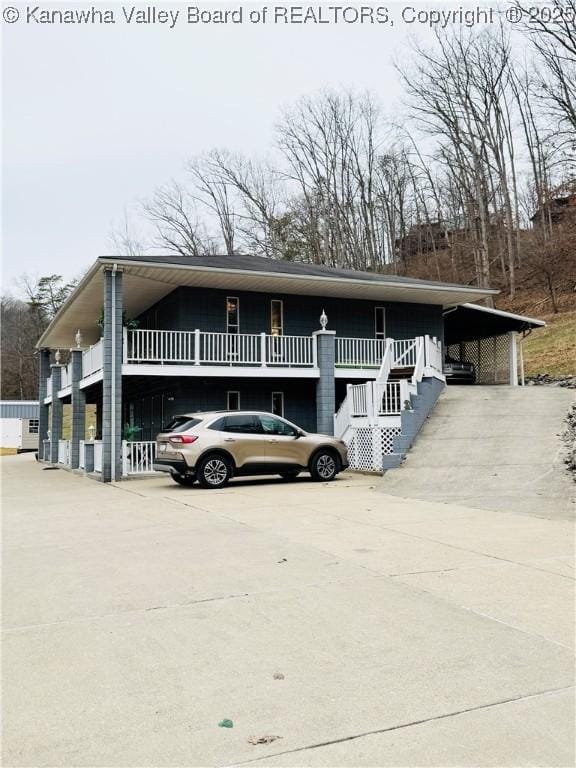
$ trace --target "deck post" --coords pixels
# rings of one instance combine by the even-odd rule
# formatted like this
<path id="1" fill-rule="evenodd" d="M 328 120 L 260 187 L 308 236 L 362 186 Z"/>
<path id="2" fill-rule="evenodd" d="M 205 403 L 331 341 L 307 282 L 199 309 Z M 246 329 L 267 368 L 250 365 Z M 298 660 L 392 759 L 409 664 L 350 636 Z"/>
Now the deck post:
<path id="1" fill-rule="evenodd" d="M 63 412 L 63 406 L 62 402 L 58 396 L 58 393 L 61 388 L 61 384 L 62 364 L 51 364 L 52 393 L 50 437 L 50 462 L 54 464 L 58 463 L 59 442 L 62 438 Z"/>
<path id="2" fill-rule="evenodd" d="M 334 435 L 335 395 L 335 340 L 336 332 L 331 330 L 320 330 L 314 332 L 317 348 L 317 362 L 320 374 L 316 389 L 317 432 L 323 434 Z"/>
<path id="3" fill-rule="evenodd" d="M 49 406 L 44 403 L 44 399 L 50 394 L 47 390 L 47 380 L 50 374 L 50 349 L 41 349 L 39 353 L 39 432 L 38 436 L 39 442 L 39 458 L 44 459 L 42 448 L 44 440 L 48 439 L 49 419 Z"/>
<path id="4" fill-rule="evenodd" d="M 122 272 L 115 267 L 104 269 L 104 316 L 103 361 L 102 435 L 103 445 L 102 480 L 108 482 L 120 479 L 122 470 L 121 432 L 122 428 L 122 387 L 123 293 Z"/>
<path id="5" fill-rule="evenodd" d="M 85 439 L 85 395 L 84 391 L 80 389 L 80 381 L 82 377 L 82 351 L 80 348 L 70 349 L 70 363 L 69 368 L 71 375 L 71 407 L 72 413 L 71 418 L 70 463 L 70 468 L 75 469 L 79 467 L 80 453 L 80 441 Z"/>

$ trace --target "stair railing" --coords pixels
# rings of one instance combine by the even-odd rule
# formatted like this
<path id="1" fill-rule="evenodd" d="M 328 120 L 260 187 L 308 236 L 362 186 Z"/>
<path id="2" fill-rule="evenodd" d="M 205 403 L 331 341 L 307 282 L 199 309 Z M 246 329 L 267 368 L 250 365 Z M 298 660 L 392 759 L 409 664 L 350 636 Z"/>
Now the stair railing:
<path id="1" fill-rule="evenodd" d="M 412 383 L 415 385 L 423 379 L 425 363 L 425 337 L 416 337 L 416 359 L 412 379 Z"/>
<path id="2" fill-rule="evenodd" d="M 386 338 L 384 352 L 382 360 L 376 379 L 377 383 L 383 384 L 388 380 L 389 374 L 393 364 L 394 346 L 394 340 L 390 338 Z"/>

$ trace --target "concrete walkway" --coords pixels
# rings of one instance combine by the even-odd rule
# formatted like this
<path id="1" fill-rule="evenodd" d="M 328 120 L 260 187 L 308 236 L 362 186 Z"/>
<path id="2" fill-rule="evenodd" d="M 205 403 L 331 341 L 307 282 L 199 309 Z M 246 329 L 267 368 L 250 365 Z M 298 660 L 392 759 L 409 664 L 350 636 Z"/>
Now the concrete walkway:
<path id="1" fill-rule="evenodd" d="M 3 457 L 3 697 L 5 766 L 303 766 L 570 766 L 574 764 L 574 538 L 570 522 L 390 496 L 377 489 L 374 478 L 345 475 L 332 484 L 239 481 L 222 491 L 181 488 L 164 477 L 107 486 L 61 471 L 45 471 L 28 456 Z M 217 726 L 224 717 L 234 721 L 232 730 Z M 250 743 L 263 737 L 280 737 L 268 743 Z"/>
<path id="2" fill-rule="evenodd" d="M 547 518 L 574 519 L 574 485 L 565 469 L 563 461 L 564 446 L 561 437 L 564 427 L 564 420 L 575 397 L 574 390 L 552 387 L 450 386 L 445 389 L 402 466 L 386 473 L 381 485 L 383 492 L 404 497 L 455 503 L 476 508 L 518 513 Z"/>

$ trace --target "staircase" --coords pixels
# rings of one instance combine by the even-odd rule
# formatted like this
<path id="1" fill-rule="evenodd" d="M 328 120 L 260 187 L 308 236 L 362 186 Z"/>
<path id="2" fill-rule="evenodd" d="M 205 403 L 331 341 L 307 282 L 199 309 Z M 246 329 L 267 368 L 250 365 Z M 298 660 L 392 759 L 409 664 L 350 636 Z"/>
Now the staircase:
<path id="1" fill-rule="evenodd" d="M 334 418 L 334 435 L 347 442 L 351 469 L 380 470 L 398 466 L 411 445 L 444 385 L 441 342 L 427 336 L 404 340 L 386 339 L 384 356 L 376 379 L 359 385 L 348 385 L 347 395 Z"/>

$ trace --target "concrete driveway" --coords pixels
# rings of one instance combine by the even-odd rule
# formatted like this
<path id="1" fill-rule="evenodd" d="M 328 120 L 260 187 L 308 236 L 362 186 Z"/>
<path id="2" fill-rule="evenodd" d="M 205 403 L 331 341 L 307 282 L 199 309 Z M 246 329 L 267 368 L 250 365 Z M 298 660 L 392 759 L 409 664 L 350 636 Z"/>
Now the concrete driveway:
<path id="1" fill-rule="evenodd" d="M 345 475 L 332 484 L 239 481 L 222 491 L 180 488 L 164 477 L 105 486 L 63 471 L 46 471 L 28 456 L 2 457 L 4 517 L 3 745 L 5 766 L 342 766 L 569 766 L 574 764 L 574 540 L 571 522 L 386 495 L 376 488 L 375 478 Z M 234 721 L 231 730 L 218 725 L 225 717 Z M 271 743 L 250 743 L 268 736 Z"/>

